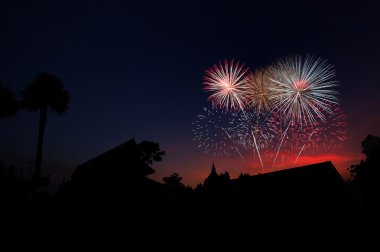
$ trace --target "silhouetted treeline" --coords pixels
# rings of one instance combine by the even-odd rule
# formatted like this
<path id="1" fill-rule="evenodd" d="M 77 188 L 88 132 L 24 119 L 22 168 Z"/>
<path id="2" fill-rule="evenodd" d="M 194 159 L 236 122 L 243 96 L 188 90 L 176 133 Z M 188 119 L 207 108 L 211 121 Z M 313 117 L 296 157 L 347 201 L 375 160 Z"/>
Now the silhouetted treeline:
<path id="1" fill-rule="evenodd" d="M 367 157 L 360 164 L 351 167 L 354 177 L 350 184 L 345 183 L 332 164 L 328 162 L 258 175 L 241 174 L 238 178 L 231 178 L 228 172 L 219 173 L 213 163 L 209 175 L 194 190 L 182 183 L 183 178 L 177 172 L 163 178 L 161 183 L 147 178 L 155 171 L 150 166 L 153 162 L 162 160 L 165 152 L 161 150 L 158 143 L 147 141 L 137 143 L 133 139 L 99 155 L 77 167 L 69 180 L 62 184 L 57 195 L 50 197 L 36 197 L 25 204 L 10 204 L 5 224 L 1 227 L 7 231 L 6 239 L 0 246 L 12 246 L 13 250 L 28 249 L 47 249 L 67 251 L 111 251 L 115 250 L 134 251 L 193 251 L 197 250 L 226 251 L 376 251 L 378 232 L 371 229 L 378 226 L 378 216 L 372 211 L 367 211 L 369 203 L 363 204 L 359 202 L 376 202 L 375 197 L 379 196 L 376 185 L 367 185 L 376 181 L 378 163 L 379 137 L 368 136 L 363 142 L 363 152 Z M 0 166 L 2 188 L 8 188 L 11 192 L 6 196 L 12 198 L 23 188 L 23 178 L 18 178 L 12 167 Z M 30 192 L 31 183 L 30 179 L 28 186 Z M 2 190 L 3 197 L 7 191 Z"/>

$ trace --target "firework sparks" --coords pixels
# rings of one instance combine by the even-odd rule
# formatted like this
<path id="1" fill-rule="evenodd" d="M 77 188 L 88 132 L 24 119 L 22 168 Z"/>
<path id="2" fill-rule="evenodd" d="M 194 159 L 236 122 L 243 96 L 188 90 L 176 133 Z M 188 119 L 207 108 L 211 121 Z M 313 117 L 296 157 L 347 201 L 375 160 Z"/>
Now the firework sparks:
<path id="1" fill-rule="evenodd" d="M 337 104 L 338 98 L 335 96 L 339 93 L 331 88 L 337 86 L 337 82 L 332 80 L 335 75 L 334 68 L 321 58 L 315 59 L 311 56 L 306 56 L 304 60 L 301 56 L 287 58 L 280 60 L 275 66 L 269 67 L 271 84 L 270 87 L 273 93 L 271 99 L 273 103 L 273 107 L 289 120 L 293 123 L 308 124 L 314 123 L 319 119 L 326 122 L 325 112 L 332 114 L 331 108 L 332 104 Z"/>
<path id="2" fill-rule="evenodd" d="M 252 75 L 251 73 L 247 79 L 248 87 L 247 98 L 249 105 L 257 111 L 257 113 L 266 112 L 270 110 L 271 106 L 270 98 L 272 95 L 272 91 L 269 87 L 270 81 L 267 71 L 261 69 L 255 71 Z"/>
<path id="3" fill-rule="evenodd" d="M 211 110 L 204 108 L 205 114 L 199 114 L 196 119 L 193 123 L 194 126 L 193 133 L 196 136 L 192 139 L 198 142 L 198 148 L 202 149 L 205 154 L 211 154 L 214 156 L 230 156 L 236 153 L 243 159 L 242 155 L 234 142 L 231 137 L 234 127 L 233 122 L 231 119 L 235 114 L 228 114 L 222 111 L 216 110 Z"/>
<path id="4" fill-rule="evenodd" d="M 283 133 L 282 131 L 281 138 L 281 139 L 277 149 L 275 157 L 272 164 L 272 168 L 273 168 L 276 162 L 277 158 L 282 146 L 284 140 L 286 135 L 287 135 L 287 132 L 291 124 L 289 123 L 287 127 Z"/>
<path id="5" fill-rule="evenodd" d="M 274 122 L 270 113 L 264 113 L 258 114 L 252 110 L 251 112 L 237 113 L 232 120 L 233 124 L 235 125 L 233 135 L 235 142 L 242 146 L 246 149 L 251 149 L 254 143 L 252 136 L 252 132 L 256 137 L 258 145 L 261 149 L 268 147 L 270 143 L 273 139 L 275 137 L 274 126 L 272 125 Z"/>
<path id="6" fill-rule="evenodd" d="M 238 109 L 243 110 L 246 105 L 246 93 L 248 88 L 247 84 L 247 80 L 246 73 L 248 72 L 248 68 L 244 68 L 244 64 L 239 64 L 238 61 L 235 65 L 232 59 L 229 63 L 226 59 L 223 65 L 220 63 L 207 70 L 204 79 L 204 90 L 211 93 L 208 99 L 212 102 L 213 107 L 224 109 L 226 111 L 235 111 Z"/>
<path id="7" fill-rule="evenodd" d="M 315 152 L 325 151 L 329 151 L 340 148 L 345 140 L 347 139 L 347 123 L 346 116 L 339 106 L 332 106 L 332 114 L 327 114 L 327 122 L 317 122 L 304 129 L 305 135 L 309 136 L 308 137 L 302 146 L 296 158 L 295 162 L 296 164 L 301 154 L 305 149 L 310 151 L 311 150 Z"/>
<path id="8" fill-rule="evenodd" d="M 259 158 L 262 168 L 264 167 L 261 155 L 261 151 L 270 145 L 270 142 L 275 138 L 275 133 L 272 125 L 273 121 L 270 113 L 258 113 L 253 111 L 252 112 L 248 112 L 236 114 L 232 121 L 235 126 L 233 136 L 234 141 L 246 149 L 253 149 L 257 154 Z"/>
<path id="9" fill-rule="evenodd" d="M 273 124 L 275 129 L 276 135 L 280 137 L 278 146 L 272 146 L 273 149 L 276 149 L 275 155 L 273 160 L 272 167 L 273 169 L 281 150 L 281 153 L 286 152 L 286 156 L 290 156 L 293 151 L 299 149 L 304 142 L 304 134 L 302 134 L 302 127 L 299 127 L 299 125 L 288 122 L 277 113 L 273 113 Z M 277 142 L 272 141 L 275 143 Z"/>

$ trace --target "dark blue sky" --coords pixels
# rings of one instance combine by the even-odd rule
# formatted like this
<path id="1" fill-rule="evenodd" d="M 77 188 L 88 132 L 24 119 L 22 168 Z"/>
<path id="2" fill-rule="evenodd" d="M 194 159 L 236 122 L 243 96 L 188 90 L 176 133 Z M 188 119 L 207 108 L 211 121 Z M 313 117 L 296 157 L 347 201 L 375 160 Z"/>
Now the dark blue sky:
<path id="1" fill-rule="evenodd" d="M 206 95 L 202 90 L 202 77 L 205 69 L 225 58 L 232 58 L 244 62 L 252 69 L 264 66 L 283 56 L 296 53 L 311 53 L 324 58 L 336 67 L 342 106 L 349 116 L 350 138 L 343 151 L 350 153 L 360 153 L 360 142 L 367 133 L 379 134 L 380 116 L 378 109 L 380 91 L 378 77 L 379 65 L 380 24 L 377 5 L 362 1 L 355 3 L 308 2 L 304 1 L 258 2 L 244 2 L 146 1 L 131 2 L 127 1 L 17 1 L 1 1 L 0 9 L 0 80 L 18 92 L 31 82 L 34 75 L 43 71 L 55 74 L 62 78 L 71 95 L 70 109 L 62 118 L 49 113 L 46 135 L 43 169 L 59 178 L 70 175 L 75 166 L 110 148 L 122 143 L 133 137 L 138 141 L 147 139 L 159 142 L 168 153 L 163 162 L 157 165 L 157 179 L 176 171 L 183 175 L 186 183 L 193 184 L 208 171 L 212 157 L 204 157 L 192 141 L 191 123 L 207 104 Z M 0 160 L 27 168 L 27 162 L 34 159 L 37 134 L 38 114 L 21 112 L 16 117 L 0 122 Z M 222 164 L 220 169 L 231 169 Z"/>

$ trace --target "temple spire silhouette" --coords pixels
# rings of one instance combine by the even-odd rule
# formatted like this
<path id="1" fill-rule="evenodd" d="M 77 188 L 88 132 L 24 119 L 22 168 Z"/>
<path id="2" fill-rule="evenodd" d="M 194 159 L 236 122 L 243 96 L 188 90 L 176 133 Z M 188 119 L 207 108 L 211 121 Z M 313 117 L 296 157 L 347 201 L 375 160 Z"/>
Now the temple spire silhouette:
<path id="1" fill-rule="evenodd" d="M 211 173 L 210 175 L 213 174 L 219 175 L 216 173 L 216 170 L 215 165 L 213 160 Z"/>
<path id="2" fill-rule="evenodd" d="M 212 186 L 216 184 L 217 184 L 219 177 L 218 173 L 216 172 L 216 168 L 214 162 L 215 161 L 213 161 L 210 174 L 209 175 L 206 179 L 205 178 L 204 185 L 207 187 Z"/>

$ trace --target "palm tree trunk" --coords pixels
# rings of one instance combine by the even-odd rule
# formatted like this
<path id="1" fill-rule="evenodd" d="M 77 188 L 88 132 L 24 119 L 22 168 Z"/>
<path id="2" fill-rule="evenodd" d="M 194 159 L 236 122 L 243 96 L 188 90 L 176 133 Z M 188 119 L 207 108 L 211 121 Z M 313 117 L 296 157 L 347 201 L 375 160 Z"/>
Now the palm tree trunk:
<path id="1" fill-rule="evenodd" d="M 39 185 L 41 172 L 42 158 L 42 153 L 44 134 L 47 118 L 47 114 L 48 108 L 49 107 L 45 106 L 40 109 L 40 113 L 39 130 L 37 147 L 35 164 L 34 183 L 34 190 L 37 190 Z"/>

